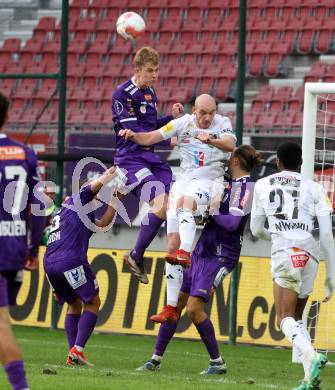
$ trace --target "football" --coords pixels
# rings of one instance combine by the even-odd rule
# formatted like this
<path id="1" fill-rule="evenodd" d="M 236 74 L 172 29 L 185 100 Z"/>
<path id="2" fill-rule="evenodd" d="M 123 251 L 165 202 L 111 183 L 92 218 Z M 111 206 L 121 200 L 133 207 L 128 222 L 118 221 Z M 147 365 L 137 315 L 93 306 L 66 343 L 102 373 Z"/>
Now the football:
<path id="1" fill-rule="evenodd" d="M 143 18 L 138 14 L 134 12 L 127 12 L 120 15 L 116 23 L 116 27 L 117 31 L 124 39 L 128 40 L 132 40 L 137 38 L 143 34 L 145 30 L 145 22 Z"/>

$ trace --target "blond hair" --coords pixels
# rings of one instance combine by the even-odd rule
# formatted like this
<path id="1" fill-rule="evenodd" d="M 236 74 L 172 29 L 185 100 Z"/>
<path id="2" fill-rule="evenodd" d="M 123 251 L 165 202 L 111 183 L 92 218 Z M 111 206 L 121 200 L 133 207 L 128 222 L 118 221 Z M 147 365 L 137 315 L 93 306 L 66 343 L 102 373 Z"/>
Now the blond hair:
<path id="1" fill-rule="evenodd" d="M 136 68 L 142 68 L 146 63 L 150 62 L 155 66 L 159 65 L 159 56 L 158 52 L 154 49 L 148 46 L 145 46 L 138 50 L 135 55 L 134 60 L 133 62 Z"/>

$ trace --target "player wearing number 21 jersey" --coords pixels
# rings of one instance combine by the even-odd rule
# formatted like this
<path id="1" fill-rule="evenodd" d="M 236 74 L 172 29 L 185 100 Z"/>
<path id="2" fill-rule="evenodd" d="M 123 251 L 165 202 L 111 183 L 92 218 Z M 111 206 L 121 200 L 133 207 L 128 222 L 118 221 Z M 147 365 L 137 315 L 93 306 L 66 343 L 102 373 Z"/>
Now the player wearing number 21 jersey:
<path id="1" fill-rule="evenodd" d="M 261 179 L 255 185 L 254 196 L 251 217 L 251 230 L 254 235 L 266 238 L 271 238 L 272 245 L 271 252 L 271 266 L 275 304 L 278 325 L 292 345 L 298 352 L 304 367 L 305 375 L 303 382 L 296 390 L 318 389 L 320 370 L 327 361 L 325 356 L 315 351 L 311 343 L 310 337 L 302 321 L 303 310 L 312 291 L 317 272 L 319 259 L 319 246 L 313 236 L 314 220 L 318 220 L 321 247 L 323 252 L 326 265 L 326 297 L 324 301 L 329 300 L 335 288 L 335 257 L 334 241 L 332 233 L 331 216 L 332 207 L 325 191 L 321 185 L 299 173 L 302 161 L 301 157 L 302 153 L 300 146 L 290 141 L 281 145 L 277 151 L 277 165 L 280 172 Z M 268 222 L 268 229 L 263 228 L 266 218 Z"/>

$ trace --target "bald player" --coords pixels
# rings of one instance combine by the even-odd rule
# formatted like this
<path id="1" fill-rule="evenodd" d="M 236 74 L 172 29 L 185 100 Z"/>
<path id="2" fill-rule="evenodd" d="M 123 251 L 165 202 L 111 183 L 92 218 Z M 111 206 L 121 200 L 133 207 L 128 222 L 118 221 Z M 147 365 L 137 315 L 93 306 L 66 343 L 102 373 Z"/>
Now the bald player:
<path id="1" fill-rule="evenodd" d="M 147 133 L 136 133 L 130 130 L 122 130 L 119 135 L 141 145 L 150 145 L 172 137 L 176 135 L 181 159 L 181 171 L 170 191 L 167 216 L 168 252 L 166 258 L 168 262 L 166 269 L 167 281 L 167 305 L 159 315 L 151 318 L 154 322 L 164 322 L 178 319 L 178 313 L 176 308 L 183 275 L 182 268 L 190 266 L 190 255 L 196 232 L 196 222 L 195 217 L 203 217 L 207 210 L 212 198 L 217 191 L 222 191 L 225 168 L 225 164 L 235 146 L 236 141 L 229 118 L 217 115 L 217 106 L 214 98 L 207 94 L 201 94 L 195 101 L 192 114 L 186 114 L 180 118 L 171 121 L 160 129 Z"/>

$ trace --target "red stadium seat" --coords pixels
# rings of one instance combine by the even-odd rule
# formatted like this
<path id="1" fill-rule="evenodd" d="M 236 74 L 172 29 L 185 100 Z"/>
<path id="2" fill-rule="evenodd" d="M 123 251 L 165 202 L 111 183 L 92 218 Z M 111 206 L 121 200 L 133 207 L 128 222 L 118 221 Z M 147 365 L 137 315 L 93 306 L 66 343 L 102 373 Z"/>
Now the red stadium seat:
<path id="1" fill-rule="evenodd" d="M 274 125 L 277 115 L 277 113 L 269 112 L 263 112 L 262 114 L 261 112 L 257 120 L 256 127 L 259 127 L 268 129 L 272 129 L 272 128 Z"/>
<path id="2" fill-rule="evenodd" d="M 12 38 L 10 38 L 5 40 L 3 45 L 1 49 L 2 53 L 3 52 L 17 53 L 20 52 L 20 47 L 21 43 L 20 39 Z"/>
<path id="3" fill-rule="evenodd" d="M 18 123 L 34 123 L 36 120 L 39 113 L 39 110 L 37 109 L 27 109 L 23 114 L 18 120 Z"/>
<path id="4" fill-rule="evenodd" d="M 283 56 L 280 54 L 275 53 L 271 53 L 268 57 L 267 63 L 265 68 L 265 72 L 264 72 L 267 77 L 272 77 L 277 76 L 280 72 L 280 71 L 279 67 L 283 59 Z"/>
<path id="5" fill-rule="evenodd" d="M 213 91 L 213 82 L 214 82 L 213 78 L 205 77 L 207 78 L 202 78 L 201 81 L 200 86 L 197 92 L 197 95 L 205 93 L 211 95 Z"/>
<path id="6" fill-rule="evenodd" d="M 244 128 L 248 129 L 252 129 L 255 128 L 257 119 L 259 114 L 254 112 L 246 112 L 245 111 L 243 120 L 244 122 Z"/>
<path id="7" fill-rule="evenodd" d="M 270 104 L 270 108 L 272 112 L 278 112 L 283 111 L 284 105 L 284 100 L 277 96 L 276 96 L 269 102 Z"/>
<path id="8" fill-rule="evenodd" d="M 275 93 L 275 88 L 270 85 L 265 85 L 260 88 L 259 91 L 257 98 L 261 98 L 266 101 L 272 100 L 271 99 Z"/>
<path id="9" fill-rule="evenodd" d="M 101 40 L 95 40 L 88 50 L 87 49 L 87 54 L 96 53 L 96 54 L 105 55 L 107 54 L 109 50 L 110 44 L 108 39 L 105 39 Z"/>
<path id="10" fill-rule="evenodd" d="M 32 99 L 36 90 L 36 82 L 34 79 L 34 84 L 19 85 L 16 90 L 14 96 L 17 98 L 28 99 Z"/>
<path id="11" fill-rule="evenodd" d="M 283 101 L 287 102 L 291 97 L 293 93 L 293 88 L 290 86 L 281 86 L 283 87 L 279 87 L 276 94 L 276 97 L 281 99 Z"/>
<path id="12" fill-rule="evenodd" d="M 161 25 L 160 31 L 165 32 L 179 32 L 181 29 L 181 23 L 182 23 L 180 18 L 170 17 L 168 16 L 163 22 L 162 27 Z"/>
<path id="13" fill-rule="evenodd" d="M 250 76 L 257 77 L 261 75 L 263 70 L 264 59 L 264 55 L 256 50 L 254 54 L 250 55 L 250 59 L 248 69 L 248 73 Z"/>
<path id="14" fill-rule="evenodd" d="M 170 52 L 172 53 L 179 54 L 183 54 L 188 51 L 187 50 L 189 46 L 189 42 L 185 41 L 178 40 L 173 43 L 172 44 L 170 48 Z"/>
<path id="15" fill-rule="evenodd" d="M 318 53 L 327 53 L 329 50 L 332 40 L 333 31 L 330 29 L 320 29 L 319 33 L 318 31 L 317 37 L 315 43 L 314 50 Z"/>
<path id="16" fill-rule="evenodd" d="M 230 79 L 226 77 L 221 77 L 217 79 L 216 89 L 215 94 L 217 99 L 224 100 L 226 99 L 229 91 L 230 85 Z"/>

